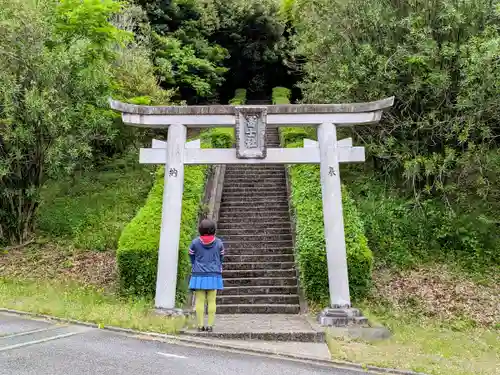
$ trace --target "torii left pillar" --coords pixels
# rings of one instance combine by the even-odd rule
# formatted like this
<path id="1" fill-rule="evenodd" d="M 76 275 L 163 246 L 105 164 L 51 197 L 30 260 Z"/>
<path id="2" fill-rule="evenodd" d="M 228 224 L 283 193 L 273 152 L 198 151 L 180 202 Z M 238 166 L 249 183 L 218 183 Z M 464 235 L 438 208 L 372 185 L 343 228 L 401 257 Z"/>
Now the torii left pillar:
<path id="1" fill-rule="evenodd" d="M 186 127 L 182 124 L 173 124 L 168 127 L 168 147 L 165 148 L 166 156 L 166 166 L 164 176 L 164 184 L 161 227 L 158 261 L 155 306 L 160 306 L 164 308 L 171 309 L 175 308 L 175 296 L 176 292 L 175 287 L 166 287 L 176 285 L 178 259 L 181 221 L 184 179 L 184 152 L 187 132 Z"/>

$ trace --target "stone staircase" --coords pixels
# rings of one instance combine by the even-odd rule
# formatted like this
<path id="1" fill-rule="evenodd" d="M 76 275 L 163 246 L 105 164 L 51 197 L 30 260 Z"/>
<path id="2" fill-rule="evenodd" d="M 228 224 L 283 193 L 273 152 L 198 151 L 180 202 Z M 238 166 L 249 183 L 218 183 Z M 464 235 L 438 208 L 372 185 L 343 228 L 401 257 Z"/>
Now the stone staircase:
<path id="1" fill-rule="evenodd" d="M 247 165 L 227 165 L 225 175 L 218 225 L 218 235 L 224 241 L 226 252 L 223 275 L 225 288 L 217 298 L 217 314 L 298 314 L 300 310 L 293 247 L 284 165 Z M 278 129 L 268 129 L 267 134 L 267 147 L 279 147 Z"/>

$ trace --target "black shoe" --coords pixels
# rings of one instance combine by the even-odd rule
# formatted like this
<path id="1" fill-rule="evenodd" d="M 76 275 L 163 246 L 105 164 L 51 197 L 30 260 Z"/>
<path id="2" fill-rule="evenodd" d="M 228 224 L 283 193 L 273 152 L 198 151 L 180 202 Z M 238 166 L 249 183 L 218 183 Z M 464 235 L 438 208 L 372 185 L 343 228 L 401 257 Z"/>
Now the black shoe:
<path id="1" fill-rule="evenodd" d="M 198 327 L 198 332 L 205 332 L 206 330 L 206 328 L 204 327 Z"/>
<path id="2" fill-rule="evenodd" d="M 208 332 L 213 332 L 213 327 L 205 327 L 205 331 Z"/>

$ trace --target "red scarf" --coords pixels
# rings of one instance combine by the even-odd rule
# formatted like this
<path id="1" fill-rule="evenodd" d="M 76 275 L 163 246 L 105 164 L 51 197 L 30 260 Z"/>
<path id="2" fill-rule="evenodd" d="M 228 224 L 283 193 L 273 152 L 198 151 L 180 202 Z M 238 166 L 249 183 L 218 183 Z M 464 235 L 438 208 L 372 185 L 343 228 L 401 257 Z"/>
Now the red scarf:
<path id="1" fill-rule="evenodd" d="M 200 236 L 200 241 L 201 239 L 202 244 L 207 245 L 211 243 L 215 240 L 215 235 L 203 235 L 205 236 Z"/>

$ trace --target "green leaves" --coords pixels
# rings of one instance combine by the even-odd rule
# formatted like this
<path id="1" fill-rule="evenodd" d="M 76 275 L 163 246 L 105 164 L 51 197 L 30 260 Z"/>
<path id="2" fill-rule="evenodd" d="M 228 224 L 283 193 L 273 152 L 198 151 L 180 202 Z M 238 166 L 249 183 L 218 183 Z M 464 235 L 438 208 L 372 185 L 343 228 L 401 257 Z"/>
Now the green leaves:
<path id="1" fill-rule="evenodd" d="M 30 2 L 15 0 L 0 0 L 0 94 L 0 241 L 23 242 L 33 230 L 33 222 L 38 205 L 38 191 L 48 178 L 55 178 L 69 174 L 79 168 L 87 167 L 93 163 L 102 149 L 111 150 L 119 132 L 116 122 L 116 115 L 109 110 L 107 100 L 116 91 L 126 97 L 127 84 L 121 82 L 120 68 L 116 65 L 131 39 L 131 34 L 111 24 L 111 16 L 123 11 L 123 4 L 113 0 L 64 0 L 60 2 L 49 0 Z M 152 70 L 147 68 L 140 71 L 142 80 L 146 81 L 148 85 L 138 85 L 133 95 L 149 95 L 160 98 Z M 136 72 L 129 69 L 129 76 Z M 127 68 L 135 65 L 128 63 Z"/>
<path id="2" fill-rule="evenodd" d="M 198 57 L 194 48 L 189 45 L 184 45 L 177 39 L 170 37 L 164 37 L 157 34 L 153 34 L 155 55 L 154 60 L 159 75 L 163 83 L 170 87 L 178 87 L 187 86 L 196 92 L 197 95 L 206 97 L 211 95 L 215 87 L 222 83 L 222 75 L 228 70 L 218 65 L 223 57 L 223 50 L 219 48 L 219 52 L 213 54 L 214 61 Z"/>
<path id="3" fill-rule="evenodd" d="M 297 33 L 295 37 L 296 54 L 308 57 L 304 67 L 305 78 L 301 85 L 307 102 L 349 102 L 368 101 L 394 95 L 397 103 L 378 126 L 357 127 L 356 132 L 365 143 L 376 160 L 377 170 L 390 175 L 400 184 L 412 191 L 422 192 L 423 186 L 431 186 L 430 193 L 437 196 L 446 195 L 448 200 L 454 198 L 441 187 L 456 181 L 464 172 L 460 169 L 469 158 L 469 145 L 480 144 L 498 147 L 498 129 L 496 125 L 500 120 L 499 82 L 500 82 L 498 13 L 491 1 L 462 2 L 444 1 L 439 2 L 417 1 L 406 3 L 375 0 L 332 1 L 315 0 L 306 4 L 298 1 L 294 9 Z M 484 148 L 473 151 L 481 160 L 486 157 Z"/>

